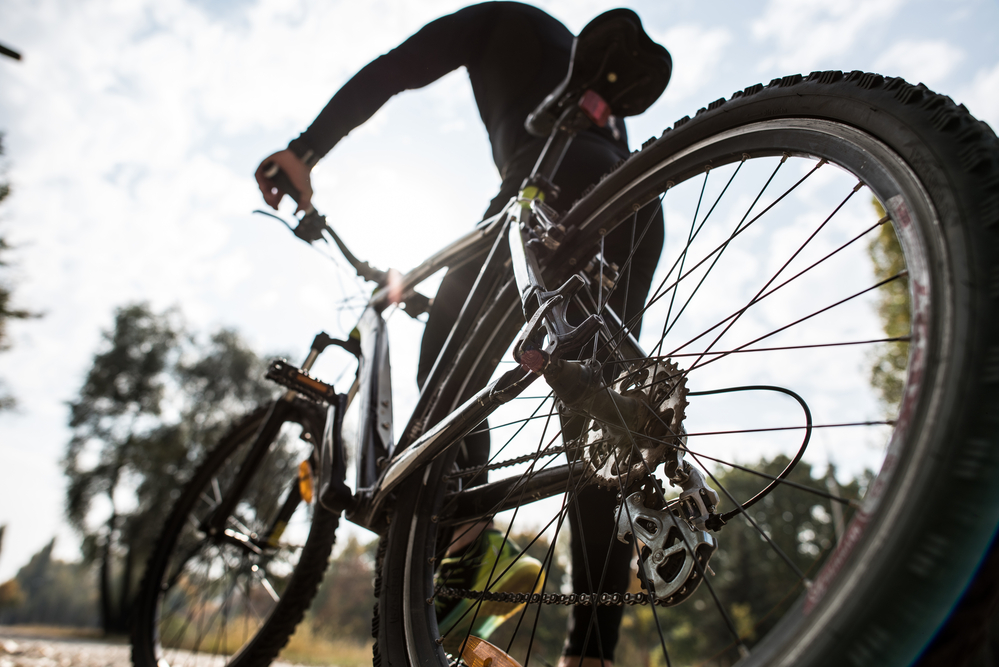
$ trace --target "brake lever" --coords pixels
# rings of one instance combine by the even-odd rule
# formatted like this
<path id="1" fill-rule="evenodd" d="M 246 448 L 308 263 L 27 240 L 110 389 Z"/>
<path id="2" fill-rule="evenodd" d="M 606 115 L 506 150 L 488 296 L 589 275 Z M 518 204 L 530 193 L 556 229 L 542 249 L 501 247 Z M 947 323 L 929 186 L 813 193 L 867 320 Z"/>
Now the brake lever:
<path id="1" fill-rule="evenodd" d="M 326 217 L 320 213 L 311 204 L 298 221 L 298 225 L 294 227 L 277 216 L 297 237 L 311 244 L 318 240 L 329 241 L 322 235 L 325 231 L 332 239 L 344 257 L 362 279 L 376 283 L 380 288 L 388 284 L 389 272 L 372 267 L 368 262 L 359 260 L 347 247 L 342 240 L 326 222 Z M 264 169 L 264 176 L 291 197 L 296 203 L 300 202 L 301 194 L 278 164 L 272 162 Z"/>
<path id="2" fill-rule="evenodd" d="M 254 211 L 280 220 L 295 236 L 312 245 L 316 241 L 321 240 L 328 244 L 329 240 L 324 236 L 324 232 L 330 237 L 346 260 L 354 269 L 358 276 L 367 281 L 376 283 L 379 289 L 387 287 L 390 282 L 390 271 L 381 270 L 372 266 L 366 261 L 359 260 L 349 249 L 339 236 L 327 222 L 325 216 L 320 213 L 311 204 L 301 218 L 296 218 L 298 224 L 293 226 L 281 217 L 259 209 Z M 264 175 L 271 180 L 298 204 L 301 195 L 287 176 L 276 163 L 272 162 L 264 169 Z M 400 301 L 405 305 L 404 312 L 415 318 L 429 310 L 433 300 L 412 289 L 409 294 Z"/>

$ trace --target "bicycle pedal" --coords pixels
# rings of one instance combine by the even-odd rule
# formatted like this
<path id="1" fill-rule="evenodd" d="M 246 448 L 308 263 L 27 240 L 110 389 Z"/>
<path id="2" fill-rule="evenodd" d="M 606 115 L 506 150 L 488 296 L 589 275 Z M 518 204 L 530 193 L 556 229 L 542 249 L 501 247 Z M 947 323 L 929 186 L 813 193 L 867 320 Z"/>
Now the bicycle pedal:
<path id="1" fill-rule="evenodd" d="M 469 635 L 465 641 L 461 655 L 461 664 L 471 667 L 521 667 L 520 663 L 500 648 L 479 637 Z"/>
<path id="2" fill-rule="evenodd" d="M 311 376 L 305 372 L 283 360 L 278 359 L 271 362 L 265 377 L 312 400 L 319 402 L 332 404 L 335 400 L 337 395 L 334 387 Z"/>

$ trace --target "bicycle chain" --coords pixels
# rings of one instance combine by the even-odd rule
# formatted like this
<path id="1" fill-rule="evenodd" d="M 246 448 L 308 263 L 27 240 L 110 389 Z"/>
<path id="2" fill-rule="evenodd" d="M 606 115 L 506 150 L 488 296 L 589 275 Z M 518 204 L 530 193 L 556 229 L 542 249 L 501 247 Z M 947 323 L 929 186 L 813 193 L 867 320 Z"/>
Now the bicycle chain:
<path id="1" fill-rule="evenodd" d="M 458 479 L 477 475 L 483 472 L 504 468 L 519 464 L 536 460 L 542 457 L 555 456 L 562 454 L 579 447 L 579 443 L 568 443 L 570 444 L 560 446 L 547 448 L 543 451 L 524 455 L 516 458 L 500 461 L 482 466 L 461 470 L 447 475 L 445 479 Z"/>
<path id="2" fill-rule="evenodd" d="M 524 593 L 490 592 L 442 587 L 436 593 L 436 597 L 457 598 L 516 604 L 541 604 L 575 606 L 633 606 L 650 604 L 650 596 L 645 593 L 610 593 L 590 594 Z M 663 601 L 656 599 L 656 605 L 665 606 Z"/>

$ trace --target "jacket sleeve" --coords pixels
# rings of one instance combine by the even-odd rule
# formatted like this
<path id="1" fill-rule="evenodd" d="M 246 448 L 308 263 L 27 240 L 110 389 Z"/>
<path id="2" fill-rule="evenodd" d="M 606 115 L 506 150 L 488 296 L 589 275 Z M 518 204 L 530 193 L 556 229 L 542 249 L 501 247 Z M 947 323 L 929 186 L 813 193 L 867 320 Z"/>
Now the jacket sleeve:
<path id="1" fill-rule="evenodd" d="M 473 61 L 484 43 L 482 32 L 487 26 L 491 3 L 465 8 L 426 25 L 396 48 L 368 64 L 350 79 L 332 98 L 305 132 L 288 146 L 311 165 L 326 154 L 353 129 L 366 121 L 393 96 L 402 91 L 424 87 L 452 71 Z"/>

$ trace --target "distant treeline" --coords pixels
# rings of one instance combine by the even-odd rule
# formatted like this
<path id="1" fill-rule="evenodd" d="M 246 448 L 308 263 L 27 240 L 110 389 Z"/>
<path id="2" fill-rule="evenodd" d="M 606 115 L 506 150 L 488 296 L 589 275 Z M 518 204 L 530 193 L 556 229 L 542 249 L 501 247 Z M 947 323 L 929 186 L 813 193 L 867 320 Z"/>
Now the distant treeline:
<path id="1" fill-rule="evenodd" d="M 98 613 L 98 593 L 94 568 L 79 562 L 69 563 L 52 557 L 54 539 L 37 553 L 19 570 L 14 578 L 0 585 L 0 624 L 6 625 L 23 624 L 36 624 L 81 627 L 98 627 L 100 619 Z"/>

